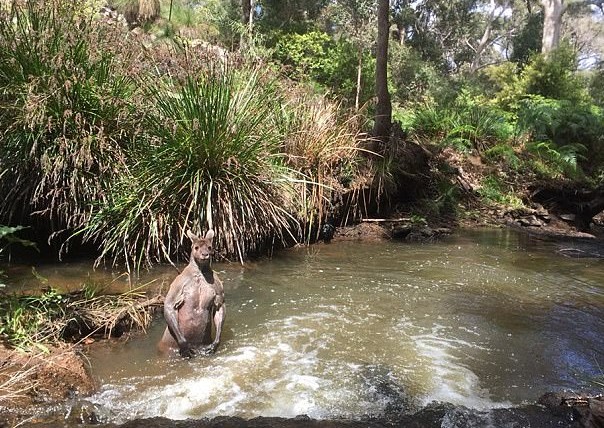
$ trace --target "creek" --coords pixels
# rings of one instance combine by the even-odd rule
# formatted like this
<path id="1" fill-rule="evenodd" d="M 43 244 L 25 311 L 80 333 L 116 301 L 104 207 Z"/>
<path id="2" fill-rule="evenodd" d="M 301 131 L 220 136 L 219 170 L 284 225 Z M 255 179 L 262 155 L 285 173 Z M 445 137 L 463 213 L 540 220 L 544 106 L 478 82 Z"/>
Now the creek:
<path id="1" fill-rule="evenodd" d="M 317 419 L 379 417 L 402 412 L 414 412 L 435 401 L 482 411 L 533 403 L 547 391 L 593 389 L 592 379 L 603 376 L 604 362 L 604 266 L 599 258 L 567 256 L 577 253 L 575 244 L 541 241 L 509 230 L 461 231 L 437 243 L 365 242 L 339 242 L 283 251 L 269 260 L 255 262 L 245 266 L 218 263 L 214 266 L 225 285 L 227 317 L 223 341 L 215 355 L 185 360 L 157 355 L 156 345 L 166 325 L 160 316 L 145 335 L 135 335 L 125 342 L 110 341 L 91 347 L 88 356 L 100 390 L 86 400 L 103 422 L 121 423 L 132 419 L 159 416 L 175 419 L 229 416 L 243 417 L 307 415 Z M 40 274 L 59 284 L 62 276 L 80 284 L 85 280 L 110 282 L 118 288 L 127 282 L 101 271 L 91 271 L 88 265 L 38 268 Z M 160 267 L 144 274 L 140 283 L 157 280 L 147 287 L 163 293 L 176 273 L 173 267 Z"/>

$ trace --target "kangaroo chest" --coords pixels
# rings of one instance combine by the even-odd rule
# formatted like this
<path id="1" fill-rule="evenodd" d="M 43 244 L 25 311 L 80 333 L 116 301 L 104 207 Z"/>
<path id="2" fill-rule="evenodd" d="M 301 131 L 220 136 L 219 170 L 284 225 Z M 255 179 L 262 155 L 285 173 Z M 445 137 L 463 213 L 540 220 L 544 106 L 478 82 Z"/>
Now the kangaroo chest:
<path id="1" fill-rule="evenodd" d="M 202 311 L 210 309 L 213 304 L 218 293 L 217 292 L 215 285 L 209 283 L 201 276 L 194 276 L 192 280 L 187 282 L 182 288 L 181 293 L 178 300 L 179 306 L 183 306 L 188 307 L 196 311 Z"/>

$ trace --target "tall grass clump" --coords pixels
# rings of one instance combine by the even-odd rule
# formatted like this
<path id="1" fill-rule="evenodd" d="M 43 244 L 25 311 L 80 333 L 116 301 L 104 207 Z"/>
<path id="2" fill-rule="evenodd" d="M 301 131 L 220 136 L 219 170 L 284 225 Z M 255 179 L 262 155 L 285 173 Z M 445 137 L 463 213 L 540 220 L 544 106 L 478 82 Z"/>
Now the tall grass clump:
<path id="1" fill-rule="evenodd" d="M 357 190 L 364 184 L 360 170 L 360 153 L 363 143 L 368 138 L 361 131 L 359 124 L 360 119 L 356 116 L 343 117 L 341 106 L 323 97 L 315 97 L 305 94 L 290 95 L 290 100 L 282 107 L 280 125 L 284 138 L 283 150 L 287 154 L 288 164 L 305 178 L 297 187 L 302 205 L 297 214 L 305 228 L 304 237 L 307 242 L 317 239 L 321 224 L 330 217 L 337 217 L 345 213 L 337 212 L 334 203 L 342 202 L 342 198 L 345 193 L 358 196 Z M 352 208 L 356 201 L 350 199 L 347 204 Z M 313 231 L 318 235 L 312 236 Z"/>
<path id="2" fill-rule="evenodd" d="M 145 120 L 145 138 L 130 174 L 123 177 L 108 196 L 108 204 L 101 206 L 84 232 L 85 239 L 97 242 L 103 249 L 101 257 L 117 260 L 123 258 L 137 265 L 171 259 L 180 245 L 187 229 L 191 227 L 197 231 L 212 225 L 217 232 L 216 245 L 223 254 L 243 260 L 248 254 L 259 250 L 269 241 L 284 241 L 287 234 L 297 235 L 296 223 L 290 213 L 295 196 L 292 189 L 292 170 L 286 167 L 280 148 L 281 138 L 274 125 L 274 111 L 281 105 L 275 86 L 257 71 L 236 70 L 227 66 L 218 66 L 199 71 L 198 76 L 190 76 L 183 81 L 163 80 L 148 80 L 143 82 L 154 107 Z"/>
<path id="3" fill-rule="evenodd" d="M 88 220 L 93 202 L 106 201 L 106 192 L 112 179 L 125 169 L 125 148 L 136 125 L 134 112 L 128 103 L 136 87 L 123 69 L 128 66 L 128 57 L 136 49 L 122 49 L 127 35 L 121 27 L 104 22 L 94 16 L 86 2 L 40 1 L 12 2 L 12 8 L 0 14 L 0 160 L 3 172 L 0 176 L 0 218 L 9 224 L 17 222 L 27 224 L 32 222 L 30 215 L 35 214 L 37 222 L 41 222 L 51 235 L 66 229 L 78 228 Z"/>

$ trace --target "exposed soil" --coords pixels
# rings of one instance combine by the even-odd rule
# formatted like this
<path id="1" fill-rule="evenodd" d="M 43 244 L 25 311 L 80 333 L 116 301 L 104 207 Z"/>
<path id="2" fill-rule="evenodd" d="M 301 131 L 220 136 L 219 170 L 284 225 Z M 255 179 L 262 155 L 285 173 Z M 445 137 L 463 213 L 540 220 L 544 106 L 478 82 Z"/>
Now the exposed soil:
<path id="1" fill-rule="evenodd" d="M 11 426 L 19 421 L 30 420 L 37 406 L 47 406 L 77 396 L 85 396 L 90 394 L 95 390 L 95 385 L 89 371 L 87 360 L 77 347 L 72 345 L 59 345 L 48 348 L 48 352 L 26 353 L 0 345 L 0 426 Z"/>

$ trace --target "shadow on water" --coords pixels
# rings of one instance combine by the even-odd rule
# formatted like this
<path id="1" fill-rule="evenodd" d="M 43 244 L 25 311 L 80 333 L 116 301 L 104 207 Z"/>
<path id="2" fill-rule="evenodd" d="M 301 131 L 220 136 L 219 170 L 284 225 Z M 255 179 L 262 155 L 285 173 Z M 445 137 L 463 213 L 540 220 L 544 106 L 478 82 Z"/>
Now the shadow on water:
<path id="1" fill-rule="evenodd" d="M 394 423 L 412 415 L 408 421 L 426 421 L 425 426 L 548 426 L 557 422 L 540 408 L 527 405 L 547 391 L 590 389 L 592 377 L 602 375 L 604 355 L 604 270 L 598 258 L 569 258 L 557 253 L 557 243 L 532 239 L 507 231 L 466 232 L 435 244 L 345 242 L 284 251 L 270 261 L 257 262 L 245 268 L 233 265 L 215 265 L 226 287 L 227 317 L 224 341 L 215 356 L 187 361 L 158 356 L 155 346 L 166 324 L 158 318 L 147 334 L 133 337 L 127 342 L 95 344 L 88 350 L 92 371 L 100 387 L 97 394 L 73 404 L 71 418 L 86 419 L 91 414 L 101 422 L 124 423 L 132 419 L 161 417 L 176 420 L 227 417 L 248 419 L 305 416 L 317 419 Z M 156 290 L 166 286 L 174 275 L 173 268 L 149 271 L 141 281 L 156 279 Z M 298 426 L 296 420 L 281 420 L 281 425 L 262 425 L 263 419 L 256 419 L 257 424 L 239 426 Z M 143 420 L 128 426 L 144 426 Z"/>

